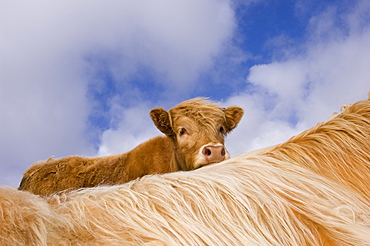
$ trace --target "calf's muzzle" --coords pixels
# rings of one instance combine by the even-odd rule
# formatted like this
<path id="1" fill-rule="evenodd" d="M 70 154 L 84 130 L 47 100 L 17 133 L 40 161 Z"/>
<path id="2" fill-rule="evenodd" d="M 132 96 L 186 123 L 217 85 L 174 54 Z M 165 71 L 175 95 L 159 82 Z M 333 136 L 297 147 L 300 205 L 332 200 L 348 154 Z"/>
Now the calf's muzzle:
<path id="1" fill-rule="evenodd" d="M 201 152 L 205 161 L 207 164 L 220 162 L 226 159 L 228 159 L 228 154 L 225 148 L 222 144 L 218 143 L 219 144 L 208 144 L 204 146 L 203 147 Z"/>

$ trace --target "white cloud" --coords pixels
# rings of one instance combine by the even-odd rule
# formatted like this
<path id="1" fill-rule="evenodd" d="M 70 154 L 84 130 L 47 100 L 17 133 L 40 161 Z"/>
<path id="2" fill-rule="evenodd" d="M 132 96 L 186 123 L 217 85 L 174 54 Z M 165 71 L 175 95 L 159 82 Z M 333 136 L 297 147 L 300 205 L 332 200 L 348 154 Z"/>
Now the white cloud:
<path id="1" fill-rule="evenodd" d="M 140 103 L 132 108 L 124 109 L 116 109 L 122 116 L 122 120 L 116 128 L 112 128 L 104 132 L 102 136 L 102 143 L 99 148 L 98 153 L 99 156 L 104 156 L 113 154 L 122 153 L 130 150 L 141 143 L 155 136 L 162 134 L 154 125 L 151 120 L 149 114 L 150 108 L 144 103 Z"/>
<path id="2" fill-rule="evenodd" d="M 109 22 L 105 21 L 106 15 L 93 14 L 89 25 L 99 36 L 95 38 L 101 43 L 109 42 L 101 48 L 115 47 L 114 61 L 111 68 L 116 78 L 121 79 L 137 71 L 138 66 L 151 69 L 160 79 L 158 83 L 163 84 L 175 93 L 191 87 L 200 71 L 210 65 L 213 57 L 219 53 L 223 43 L 229 39 L 233 32 L 234 20 L 233 11 L 229 5 L 228 1 L 223 0 L 215 1 L 210 0 L 198 1 L 174 1 L 163 0 L 159 1 L 131 1 L 117 2 L 111 5 L 101 2 L 102 6 L 98 6 L 96 10 L 101 7 L 109 12 Z M 102 30 L 96 30 L 95 23 L 106 23 L 98 25 Z M 106 36 L 116 35 L 107 40 Z M 95 54 L 99 56 L 99 52 Z"/>

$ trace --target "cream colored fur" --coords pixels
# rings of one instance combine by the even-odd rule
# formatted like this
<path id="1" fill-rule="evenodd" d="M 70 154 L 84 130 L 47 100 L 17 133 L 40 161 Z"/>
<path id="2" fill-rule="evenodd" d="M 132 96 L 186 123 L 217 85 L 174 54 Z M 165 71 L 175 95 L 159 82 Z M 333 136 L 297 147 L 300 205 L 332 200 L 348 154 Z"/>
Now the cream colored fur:
<path id="1" fill-rule="evenodd" d="M 61 216 L 55 213 L 44 199 L 28 192 L 22 192 L 10 187 L 0 186 L 0 245 L 5 246 L 30 246 L 55 245 L 63 236 L 63 229 L 67 228 L 68 222 Z"/>
<path id="2" fill-rule="evenodd" d="M 250 159 L 237 158 L 190 172 L 181 172 L 164 175 L 147 176 L 138 181 L 118 186 L 89 188 L 59 196 L 55 195 L 47 198 L 52 212 L 57 214 L 49 218 L 70 222 L 60 223 L 60 237 L 55 237 L 56 241 L 49 241 L 49 245 L 114 245 L 144 245 L 148 243 L 167 245 L 370 245 L 370 208 L 368 202 L 357 194 L 306 169 L 264 156 L 257 156 Z M 15 232 L 19 225 L 1 223 L 2 231 Z M 13 210 L 22 215 L 24 208 L 13 206 L 2 209 Z M 40 197 L 28 197 L 30 203 L 39 202 Z M 26 192 L 14 190 L 13 192 L 28 196 Z M 40 206 L 40 215 L 46 209 Z M 23 225 L 28 221 L 15 221 Z M 45 226 L 53 229 L 50 223 Z M 36 208 L 40 203 L 34 203 Z"/>

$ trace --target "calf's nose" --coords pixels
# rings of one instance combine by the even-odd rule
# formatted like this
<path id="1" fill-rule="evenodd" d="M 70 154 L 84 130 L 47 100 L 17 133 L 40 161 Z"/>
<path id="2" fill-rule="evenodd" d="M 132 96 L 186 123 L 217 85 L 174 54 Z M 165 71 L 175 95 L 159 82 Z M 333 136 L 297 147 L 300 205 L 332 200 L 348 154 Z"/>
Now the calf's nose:
<path id="1" fill-rule="evenodd" d="M 221 144 L 213 144 L 211 145 L 207 145 L 203 147 L 202 152 L 203 155 L 209 164 L 210 163 L 220 162 L 224 160 L 225 160 L 226 151 L 224 146 Z"/>

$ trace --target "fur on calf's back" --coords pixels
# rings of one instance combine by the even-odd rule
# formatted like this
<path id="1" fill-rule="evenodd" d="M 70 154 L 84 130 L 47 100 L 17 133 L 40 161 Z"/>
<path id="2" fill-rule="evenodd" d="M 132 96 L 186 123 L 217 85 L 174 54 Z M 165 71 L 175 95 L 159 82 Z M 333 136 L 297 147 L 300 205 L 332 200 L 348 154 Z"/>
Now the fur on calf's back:
<path id="1" fill-rule="evenodd" d="M 171 143 L 169 139 L 165 137 L 156 137 L 138 146 L 130 152 L 103 157 L 93 157 L 71 156 L 58 159 L 51 158 L 44 162 L 34 164 L 25 173 L 20 185 L 19 189 L 29 191 L 35 194 L 48 195 L 59 191 L 87 187 L 92 187 L 104 184 L 106 185 L 121 184 L 148 174 L 174 172 L 179 170 L 175 163 L 165 163 L 172 159 L 173 152 Z"/>

